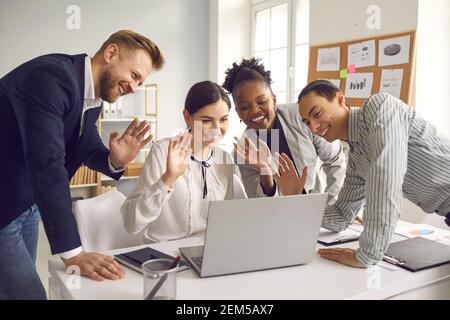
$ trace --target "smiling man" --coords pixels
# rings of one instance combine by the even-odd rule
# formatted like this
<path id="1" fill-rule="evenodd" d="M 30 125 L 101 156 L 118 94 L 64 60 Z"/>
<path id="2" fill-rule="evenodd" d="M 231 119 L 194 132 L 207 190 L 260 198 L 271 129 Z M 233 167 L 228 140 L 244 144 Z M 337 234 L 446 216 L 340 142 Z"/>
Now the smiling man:
<path id="1" fill-rule="evenodd" d="M 386 93 L 379 93 L 370 97 L 361 109 L 346 106 L 344 94 L 330 82 L 325 80 L 317 80 L 307 85 L 300 94 L 298 99 L 300 116 L 312 132 L 331 142 L 338 139 L 348 141 L 350 147 L 346 177 L 336 203 L 326 208 L 322 226 L 333 231 L 342 231 L 352 223 L 360 209 L 364 208 L 364 230 L 359 239 L 359 250 L 340 248 L 318 250 L 321 257 L 333 260 L 354 267 L 365 267 L 378 263 L 387 249 L 402 209 L 402 198 L 407 198 L 426 212 L 446 216 L 446 223 L 450 225 L 450 140 L 403 102 Z"/>
<path id="2" fill-rule="evenodd" d="M 109 149 L 104 146 L 97 130 L 96 122 L 100 114 L 102 101 L 114 102 L 121 96 L 133 92 L 153 70 L 158 70 L 164 65 L 164 59 L 158 47 L 149 39 L 132 31 L 122 30 L 111 35 L 92 59 L 85 54 L 77 55 L 50 54 L 36 58 L 21 65 L 0 79 L 0 148 L 2 152 L 0 166 L 0 299 L 46 299 L 46 293 L 34 266 L 38 234 L 38 222 L 41 215 L 53 255 L 58 253 L 66 265 L 77 265 L 82 274 L 96 280 L 123 278 L 124 272 L 111 257 L 95 253 L 87 253 L 83 251 L 72 210 L 69 181 L 80 165 L 84 163 L 90 168 L 103 173 L 117 180 L 121 176 L 125 165 L 135 158 L 143 146 L 150 142 L 151 136 L 144 138 L 150 128 L 147 122 L 133 121 L 122 136 L 115 132 L 110 135 Z"/>

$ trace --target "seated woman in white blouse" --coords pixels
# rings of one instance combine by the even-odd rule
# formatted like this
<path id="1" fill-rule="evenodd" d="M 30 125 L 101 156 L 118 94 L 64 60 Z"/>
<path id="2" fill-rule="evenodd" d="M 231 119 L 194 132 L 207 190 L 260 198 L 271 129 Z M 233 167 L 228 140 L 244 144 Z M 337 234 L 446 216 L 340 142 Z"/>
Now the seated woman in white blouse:
<path id="1" fill-rule="evenodd" d="M 209 201 L 215 200 L 234 199 L 233 174 L 239 174 L 229 154 L 216 147 L 228 130 L 228 116 L 231 105 L 228 97 L 221 87 L 211 81 L 203 81 L 192 86 L 187 95 L 183 114 L 190 133 L 186 133 L 170 139 L 164 139 L 155 143 L 147 158 L 136 188 L 128 197 L 122 206 L 121 211 L 127 231 L 134 234 L 142 232 L 144 243 L 148 243 L 178 239 L 201 234 L 205 231 L 208 207 Z"/>

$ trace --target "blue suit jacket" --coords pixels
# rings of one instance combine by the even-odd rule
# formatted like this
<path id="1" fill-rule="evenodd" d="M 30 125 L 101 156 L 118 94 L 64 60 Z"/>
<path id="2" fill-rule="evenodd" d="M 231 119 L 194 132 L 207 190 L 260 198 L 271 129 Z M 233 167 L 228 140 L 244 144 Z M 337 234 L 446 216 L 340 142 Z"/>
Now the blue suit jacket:
<path id="1" fill-rule="evenodd" d="M 83 133 L 79 136 L 84 94 L 84 73 L 85 55 L 73 55 L 52 54 L 36 58 L 21 65 L 0 79 L 0 149 L 2 153 L 0 157 L 0 230 L 35 203 L 39 208 L 53 254 L 71 250 L 81 245 L 76 223 L 72 211 L 70 191 L 68 182 L 82 163 L 115 179 L 119 179 L 122 173 L 114 174 L 110 172 L 108 162 L 109 151 L 103 144 L 97 130 L 96 124 L 101 108 L 90 109 L 85 113 Z"/>

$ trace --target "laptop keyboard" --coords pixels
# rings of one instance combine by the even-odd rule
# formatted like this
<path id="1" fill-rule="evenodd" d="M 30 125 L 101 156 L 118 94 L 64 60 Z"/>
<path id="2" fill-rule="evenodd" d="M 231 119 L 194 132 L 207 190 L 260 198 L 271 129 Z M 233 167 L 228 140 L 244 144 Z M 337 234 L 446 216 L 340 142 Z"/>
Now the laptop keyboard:
<path id="1" fill-rule="evenodd" d="M 193 257 L 191 258 L 194 263 L 201 269 L 202 265 L 203 257 L 201 256 L 199 257 Z"/>

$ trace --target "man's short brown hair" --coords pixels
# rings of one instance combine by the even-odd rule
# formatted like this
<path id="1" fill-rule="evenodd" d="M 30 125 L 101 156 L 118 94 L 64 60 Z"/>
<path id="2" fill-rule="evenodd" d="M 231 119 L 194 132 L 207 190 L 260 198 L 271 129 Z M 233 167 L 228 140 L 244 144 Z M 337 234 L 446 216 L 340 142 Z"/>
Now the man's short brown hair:
<path id="1" fill-rule="evenodd" d="M 120 47 L 124 47 L 131 50 L 140 49 L 145 49 L 149 54 L 152 60 L 153 66 L 154 69 L 159 70 L 164 66 L 165 60 L 160 50 L 156 44 L 148 38 L 130 30 L 121 30 L 111 35 L 104 43 L 96 54 L 97 55 L 101 54 L 110 44 L 116 44 Z"/>

